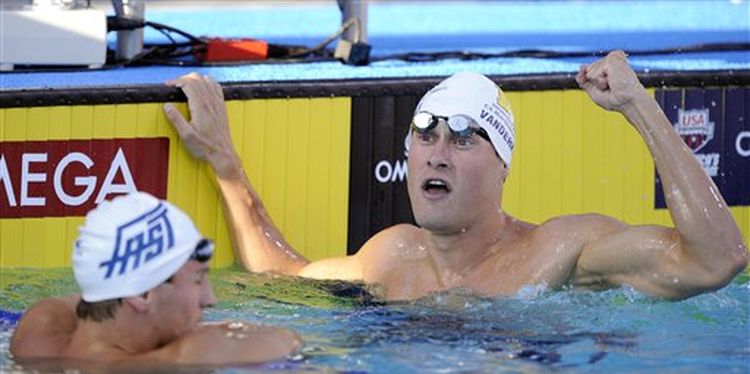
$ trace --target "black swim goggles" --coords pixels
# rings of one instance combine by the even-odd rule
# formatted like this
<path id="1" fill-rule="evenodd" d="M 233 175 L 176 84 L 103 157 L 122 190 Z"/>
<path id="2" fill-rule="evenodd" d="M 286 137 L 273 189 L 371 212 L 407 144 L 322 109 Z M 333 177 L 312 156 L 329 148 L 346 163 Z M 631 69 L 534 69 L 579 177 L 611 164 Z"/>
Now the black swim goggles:
<path id="1" fill-rule="evenodd" d="M 445 122 L 452 134 L 457 137 L 465 139 L 470 137 L 475 134 L 490 142 L 487 132 L 483 129 L 473 120 L 468 116 L 459 114 L 448 117 L 434 115 L 428 112 L 420 112 L 413 117 L 411 125 L 412 130 L 420 134 L 424 134 L 434 129 L 441 120 Z"/>
<path id="2" fill-rule="evenodd" d="M 194 250 L 190 257 L 191 260 L 195 260 L 199 262 L 207 262 L 212 257 L 214 246 L 212 241 L 203 237 L 197 244 Z"/>

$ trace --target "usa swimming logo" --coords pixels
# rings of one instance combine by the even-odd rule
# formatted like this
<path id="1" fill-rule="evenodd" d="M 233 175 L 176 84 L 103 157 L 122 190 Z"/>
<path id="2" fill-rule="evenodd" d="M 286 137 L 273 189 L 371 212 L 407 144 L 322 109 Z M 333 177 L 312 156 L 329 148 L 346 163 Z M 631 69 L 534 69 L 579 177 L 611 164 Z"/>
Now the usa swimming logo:
<path id="1" fill-rule="evenodd" d="M 717 152 L 709 152 L 711 153 L 700 152 L 714 137 L 715 123 L 710 121 L 709 109 L 704 108 L 700 109 L 678 110 L 678 121 L 674 126 L 676 131 L 693 153 L 696 158 L 701 164 L 709 176 L 716 177 L 719 173 L 721 154 Z"/>
<path id="2" fill-rule="evenodd" d="M 174 247 L 174 238 L 172 226 L 167 216 L 167 207 L 161 202 L 157 207 L 137 218 L 118 227 L 112 259 L 100 263 L 99 268 L 106 268 L 104 279 L 110 278 L 113 274 L 122 275 L 131 270 L 136 270 L 142 265 L 156 258 L 168 250 Z"/>
<path id="3" fill-rule="evenodd" d="M 715 124 L 710 121 L 709 113 L 709 109 L 694 109 L 688 110 L 678 109 L 678 121 L 674 126 L 677 133 L 681 136 L 688 147 L 695 153 L 697 152 L 713 139 Z"/>

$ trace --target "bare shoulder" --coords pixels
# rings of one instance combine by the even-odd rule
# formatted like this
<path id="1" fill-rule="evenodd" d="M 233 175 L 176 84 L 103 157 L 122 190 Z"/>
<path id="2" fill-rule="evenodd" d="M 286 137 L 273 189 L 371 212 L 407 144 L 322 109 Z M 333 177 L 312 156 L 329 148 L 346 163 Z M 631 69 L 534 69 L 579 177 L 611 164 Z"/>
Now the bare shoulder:
<path id="1" fill-rule="evenodd" d="M 382 230 L 371 238 L 353 255 L 330 258 L 312 262 L 308 264 L 298 272 L 299 276 L 320 279 L 330 279 L 373 282 L 380 279 L 370 270 L 375 269 L 376 273 L 390 268 L 389 262 L 393 262 L 390 255 L 400 242 L 402 247 L 420 230 L 412 225 L 401 224 Z"/>
<path id="2" fill-rule="evenodd" d="M 404 223 L 398 224 L 382 230 L 369 239 L 358 252 L 365 256 L 380 256 L 388 252 L 393 248 L 399 248 L 399 245 L 403 246 L 421 236 L 421 230 L 416 226 Z"/>
<path id="3" fill-rule="evenodd" d="M 578 215 L 565 215 L 552 218 L 543 223 L 535 229 L 535 235 L 539 235 L 544 237 L 555 236 L 559 238 L 578 238 L 583 241 L 589 241 L 594 240 L 606 234 L 621 230 L 628 225 L 612 217 L 600 214 L 580 214 Z"/>
<path id="4" fill-rule="evenodd" d="M 609 216 L 598 214 L 582 214 L 578 215 L 566 215 L 552 218 L 530 230 L 527 235 L 527 240 L 542 253 L 549 253 L 554 250 L 556 255 L 562 255 L 570 259 L 576 259 L 586 246 L 623 229 L 628 226 L 620 221 Z M 541 249 L 548 249 L 548 252 Z"/>
<path id="5" fill-rule="evenodd" d="M 30 330 L 41 331 L 48 329 L 52 332 L 67 331 L 71 333 L 75 329 L 76 321 L 75 309 L 77 304 L 80 299 L 80 295 L 70 295 L 72 296 L 46 298 L 31 306 L 24 314 L 18 325 L 17 330 L 22 332 Z"/>
<path id="6" fill-rule="evenodd" d="M 410 253 L 411 247 L 419 247 L 421 241 L 423 241 L 424 233 L 421 229 L 416 226 L 409 224 L 398 224 L 380 231 L 366 242 L 359 251 L 357 255 L 366 263 L 373 266 L 368 266 L 369 269 L 380 269 L 384 271 L 389 271 L 393 267 L 404 260 L 404 255 Z M 369 281 L 374 281 L 371 276 Z"/>
<path id="7" fill-rule="evenodd" d="M 52 357 L 58 356 L 67 345 L 71 336 L 77 325 L 77 318 L 75 312 L 76 305 L 80 299 L 80 295 L 70 295 L 72 296 L 47 298 L 36 303 L 27 310 L 19 322 L 11 339 L 10 350 L 16 358 Z"/>
<path id="8" fill-rule="evenodd" d="M 280 360 L 299 351 L 302 345 L 300 337 L 292 331 L 282 328 L 243 322 L 221 322 L 202 325 L 191 333 L 162 348 L 143 355 L 139 360 L 148 359 L 156 361 L 173 362 L 184 364 L 211 364 L 216 365 L 238 363 L 259 363 Z"/>
<path id="9" fill-rule="evenodd" d="M 363 280 L 372 283 L 383 283 L 391 274 L 398 273 L 397 269 L 404 266 L 410 266 L 413 262 L 417 262 L 426 255 L 426 251 L 418 249 L 426 247 L 422 243 L 425 232 L 416 226 L 409 224 L 398 224 L 382 230 L 370 239 L 360 250 L 357 255 L 361 258 L 362 262 L 367 264 L 363 271 Z"/>

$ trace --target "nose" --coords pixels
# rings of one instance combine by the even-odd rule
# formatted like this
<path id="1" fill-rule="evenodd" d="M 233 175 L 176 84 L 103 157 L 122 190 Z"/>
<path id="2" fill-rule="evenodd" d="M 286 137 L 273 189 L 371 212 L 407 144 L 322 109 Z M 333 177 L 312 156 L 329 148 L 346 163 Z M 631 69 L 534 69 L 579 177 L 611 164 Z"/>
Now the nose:
<path id="1" fill-rule="evenodd" d="M 211 282 L 207 278 L 205 283 L 204 281 L 204 287 L 202 291 L 201 298 L 201 308 L 207 308 L 215 306 L 217 302 L 213 289 Z"/>
<path id="2" fill-rule="evenodd" d="M 449 140 L 445 137 L 441 137 L 441 139 L 434 144 L 431 148 L 431 152 L 427 160 L 427 164 L 432 167 L 438 169 L 450 168 L 452 165 L 450 159 L 450 151 Z"/>

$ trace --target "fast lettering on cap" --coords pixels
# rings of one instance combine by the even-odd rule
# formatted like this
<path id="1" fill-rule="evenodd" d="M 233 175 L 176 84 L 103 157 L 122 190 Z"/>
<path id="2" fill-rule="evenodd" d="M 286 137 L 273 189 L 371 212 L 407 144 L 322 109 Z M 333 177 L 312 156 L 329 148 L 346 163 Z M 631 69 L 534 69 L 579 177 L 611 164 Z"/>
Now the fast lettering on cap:
<path id="1" fill-rule="evenodd" d="M 80 234 L 73 248 L 73 268 L 75 277 L 85 301 L 92 302 L 139 295 L 161 284 L 177 272 L 191 257 L 204 239 L 186 214 L 168 202 L 158 199 L 147 193 L 137 192 L 106 201 L 88 213 L 84 224 L 79 230 Z"/>

